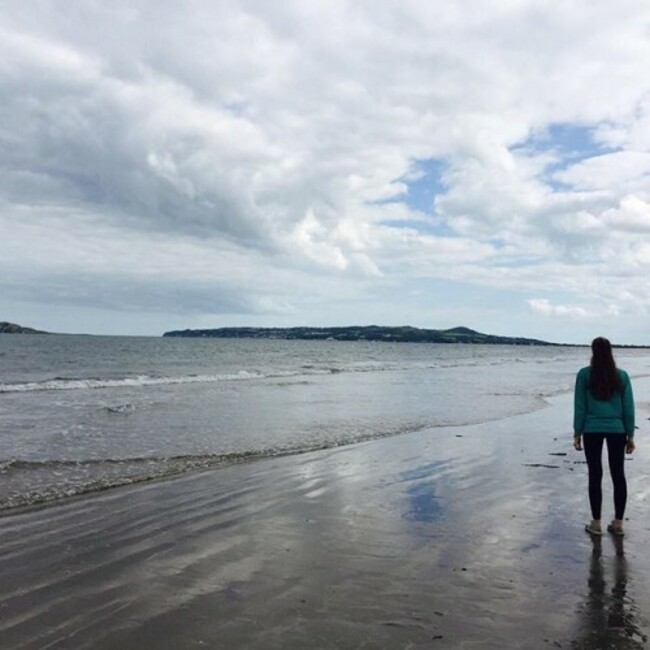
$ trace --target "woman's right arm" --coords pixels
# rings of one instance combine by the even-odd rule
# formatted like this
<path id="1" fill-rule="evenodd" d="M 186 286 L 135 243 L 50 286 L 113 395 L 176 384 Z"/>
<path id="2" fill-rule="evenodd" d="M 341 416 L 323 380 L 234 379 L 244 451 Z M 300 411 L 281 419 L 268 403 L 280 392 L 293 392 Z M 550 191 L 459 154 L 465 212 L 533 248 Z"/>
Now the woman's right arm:
<path id="1" fill-rule="evenodd" d="M 574 421 L 573 425 L 574 431 L 574 436 L 581 436 L 584 431 L 587 407 L 587 394 L 585 373 L 581 371 L 576 376 L 574 395 Z"/>

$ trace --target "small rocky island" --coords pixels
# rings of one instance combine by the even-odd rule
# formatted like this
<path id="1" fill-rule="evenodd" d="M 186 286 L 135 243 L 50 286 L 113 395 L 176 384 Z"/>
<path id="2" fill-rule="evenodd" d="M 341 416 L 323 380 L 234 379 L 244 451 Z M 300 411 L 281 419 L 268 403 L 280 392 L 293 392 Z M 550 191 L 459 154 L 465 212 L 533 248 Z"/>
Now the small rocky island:
<path id="1" fill-rule="evenodd" d="M 0 321 L 0 334 L 47 334 L 47 332 L 27 327 L 25 327 L 12 323 L 4 321 Z"/>
<path id="2" fill-rule="evenodd" d="M 444 330 L 424 329 L 407 326 L 372 326 L 322 327 L 260 328 L 252 327 L 230 327 L 211 329 L 190 329 L 164 332 L 163 337 L 188 337 L 243 338 L 297 340 L 373 341 L 394 342 L 459 343 L 542 346 L 557 345 L 557 344 L 539 340 L 519 337 L 507 337 L 484 334 L 462 326 Z"/>

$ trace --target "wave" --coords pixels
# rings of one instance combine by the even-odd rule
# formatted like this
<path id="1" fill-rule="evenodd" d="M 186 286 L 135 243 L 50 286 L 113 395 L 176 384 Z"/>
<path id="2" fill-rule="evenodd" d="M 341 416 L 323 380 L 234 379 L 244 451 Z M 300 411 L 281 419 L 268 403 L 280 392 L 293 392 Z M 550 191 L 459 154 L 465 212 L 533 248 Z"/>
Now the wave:
<path id="1" fill-rule="evenodd" d="M 12 470 L 54 470 L 70 468 L 95 468 L 115 466 L 144 466 L 158 464 L 184 463 L 188 465 L 207 465 L 227 463 L 279 454 L 269 454 L 265 450 L 235 453 L 191 455 L 134 457 L 127 458 L 46 460 L 34 460 L 12 459 L 0 461 L 0 473 L 6 473 Z"/>
<path id="2" fill-rule="evenodd" d="M 16 479 L 21 487 L 13 492 L 9 490 L 0 496 L 0 511 L 9 511 L 19 508 L 43 505 L 78 495 L 104 491 L 116 487 L 168 478 L 194 471 L 205 470 L 277 457 L 298 455 L 346 446 L 381 438 L 389 437 L 433 427 L 428 424 L 414 424 L 389 430 L 363 434 L 342 440 L 312 443 L 301 446 L 289 446 L 236 452 L 98 459 L 84 459 L 30 460 L 14 458 L 0 461 L 0 475 L 9 481 Z"/>
<path id="3" fill-rule="evenodd" d="M 165 456 L 142 456 L 118 458 L 104 458 L 32 460 L 13 458 L 0 461 L 0 474 L 12 470 L 32 470 L 78 468 L 91 468 L 117 466 L 144 466 L 160 464 L 170 464 L 183 465 L 186 469 L 236 463 L 259 459 L 301 454 L 335 448 L 422 430 L 426 428 L 437 428 L 441 426 L 455 426 L 448 424 L 437 425 L 427 422 L 411 423 L 381 431 L 366 432 L 339 439 L 314 442 L 298 446 L 294 445 L 271 447 L 233 452 L 194 454 L 185 454 Z"/>
<path id="4" fill-rule="evenodd" d="M 111 414 L 127 414 L 133 412 L 138 408 L 134 404 L 130 403 L 123 404 L 112 406 L 107 406 L 103 407 L 104 411 Z"/>
<path id="5" fill-rule="evenodd" d="M 462 367 L 493 366 L 511 362 L 511 358 L 497 359 L 491 358 L 473 359 L 442 359 L 434 362 L 386 363 L 358 363 L 322 366 L 306 364 L 294 369 L 275 369 L 267 371 L 255 370 L 242 370 L 224 373 L 210 374 L 194 374 L 175 376 L 155 376 L 145 374 L 106 378 L 98 377 L 65 377 L 59 376 L 49 379 L 28 382 L 0 383 L 0 393 L 14 393 L 44 391 L 103 389 L 127 387 L 136 388 L 156 386 L 226 382 L 280 378 L 286 378 L 317 375 L 330 375 L 342 373 L 363 373 L 429 370 Z"/>
<path id="6" fill-rule="evenodd" d="M 163 385 L 203 383 L 244 380 L 268 377 L 262 373 L 247 371 L 238 371 L 240 372 L 209 375 L 189 375 L 173 377 L 158 377 L 147 375 L 143 375 L 114 378 L 71 378 L 59 377 L 35 382 L 13 383 L 0 384 L 0 393 L 8 393 L 42 391 L 115 388 L 122 387 L 142 387 Z"/>
<path id="7" fill-rule="evenodd" d="M 236 372 L 210 375 L 192 375 L 159 377 L 144 375 L 105 379 L 97 378 L 69 378 L 59 377 L 35 382 L 13 383 L 0 384 L 0 393 L 11 393 L 45 391 L 91 389 L 102 389 L 126 387 L 136 388 L 154 386 L 242 381 L 257 379 L 288 378 L 309 375 L 329 375 L 344 372 L 366 372 L 391 370 L 394 368 L 356 368 L 325 367 L 307 369 L 265 372 L 257 371 L 240 371 Z"/>

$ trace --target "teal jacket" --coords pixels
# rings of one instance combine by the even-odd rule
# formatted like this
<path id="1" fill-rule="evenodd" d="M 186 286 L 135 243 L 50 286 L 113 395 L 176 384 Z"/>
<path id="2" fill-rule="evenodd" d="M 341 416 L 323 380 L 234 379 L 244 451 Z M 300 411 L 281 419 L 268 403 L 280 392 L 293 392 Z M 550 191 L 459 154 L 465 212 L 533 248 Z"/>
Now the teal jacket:
<path id="1" fill-rule="evenodd" d="M 616 392 L 610 400 L 598 400 L 593 397 L 587 387 L 590 375 L 590 367 L 585 367 L 578 372 L 575 385 L 574 406 L 574 431 L 576 436 L 586 433 L 617 433 L 626 434 L 628 438 L 634 437 L 635 423 L 635 414 L 632 387 L 628 374 L 624 370 L 618 369 L 623 388 L 622 392 Z"/>

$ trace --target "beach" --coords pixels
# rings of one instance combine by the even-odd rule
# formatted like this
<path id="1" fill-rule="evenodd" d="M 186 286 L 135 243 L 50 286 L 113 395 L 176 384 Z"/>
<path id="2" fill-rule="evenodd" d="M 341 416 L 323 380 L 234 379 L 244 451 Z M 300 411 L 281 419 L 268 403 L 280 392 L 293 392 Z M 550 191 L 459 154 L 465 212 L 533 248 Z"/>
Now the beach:
<path id="1" fill-rule="evenodd" d="M 247 462 L 75 498 L 56 506 L 11 513 L 0 518 L 0 647 L 20 649 L 53 648 L 250 648 L 254 649 L 333 648 L 643 648 L 650 629 L 650 569 L 645 442 L 639 433 L 639 449 L 627 463 L 629 492 L 627 534 L 623 541 L 608 537 L 595 541 L 582 529 L 588 517 L 584 458 L 571 448 L 571 395 L 550 397 L 547 408 L 490 422 L 438 428 L 313 452 Z M 610 482 L 604 481 L 604 517 L 611 516 Z M 647 394 L 648 380 L 635 383 L 636 395 Z M 648 408 L 640 404 L 639 421 L 642 433 Z"/>

